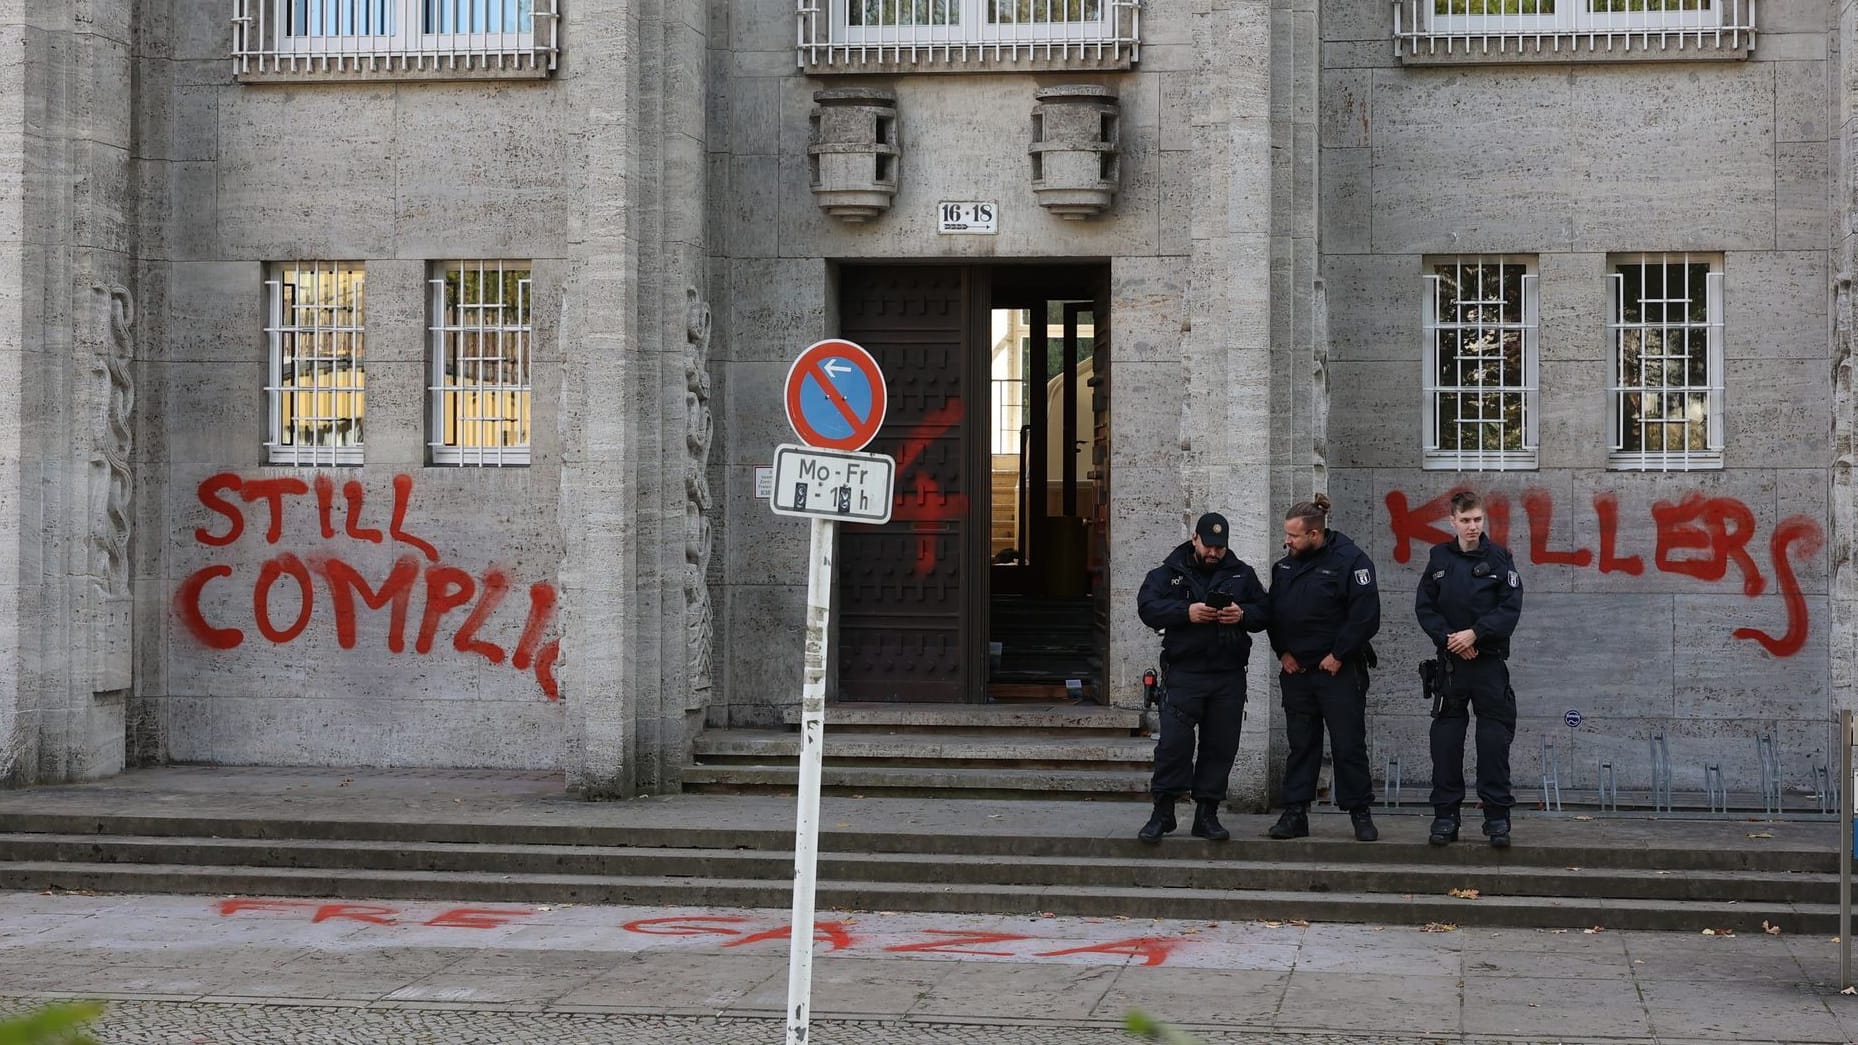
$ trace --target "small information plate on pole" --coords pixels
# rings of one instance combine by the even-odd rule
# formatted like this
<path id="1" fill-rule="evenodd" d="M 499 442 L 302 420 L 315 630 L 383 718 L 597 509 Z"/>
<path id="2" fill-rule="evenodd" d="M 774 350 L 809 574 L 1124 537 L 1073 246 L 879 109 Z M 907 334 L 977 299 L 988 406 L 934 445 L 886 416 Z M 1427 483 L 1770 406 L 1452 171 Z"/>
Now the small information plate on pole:
<path id="1" fill-rule="evenodd" d="M 894 481 L 894 459 L 885 455 L 818 450 L 789 444 L 777 447 L 774 462 L 774 482 L 769 504 L 776 514 L 882 525 L 890 520 Z"/>

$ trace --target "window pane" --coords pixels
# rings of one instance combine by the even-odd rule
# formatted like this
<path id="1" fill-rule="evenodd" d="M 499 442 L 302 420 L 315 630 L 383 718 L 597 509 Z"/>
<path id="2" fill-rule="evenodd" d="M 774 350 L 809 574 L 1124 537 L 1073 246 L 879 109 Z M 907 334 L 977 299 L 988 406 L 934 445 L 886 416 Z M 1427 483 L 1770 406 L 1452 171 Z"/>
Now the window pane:
<path id="1" fill-rule="evenodd" d="M 1438 14 L 1467 15 L 1511 15 L 1522 14 L 1533 15 L 1554 13 L 1556 0 L 1434 0 L 1434 11 Z"/>
<path id="2" fill-rule="evenodd" d="M 289 0 L 285 22 L 286 36 L 390 35 L 393 31 L 392 13 L 396 0 Z"/>
<path id="3" fill-rule="evenodd" d="M 1435 424 L 1427 442 L 1429 450 L 1466 453 L 1526 451 L 1528 392 L 1526 388 L 1525 265 L 1468 258 L 1458 263 L 1434 265 L 1436 307 L 1430 372 L 1436 375 L 1433 405 Z M 1458 466 L 1476 466 L 1473 459 Z"/>
<path id="4" fill-rule="evenodd" d="M 275 382 L 270 391 L 275 432 L 274 455 L 285 449 L 284 459 L 293 463 L 333 463 L 335 458 L 310 453 L 299 456 L 295 451 L 362 447 L 364 434 L 365 386 L 364 349 L 364 276 L 361 266 L 336 263 L 302 263 L 282 267 L 271 285 L 277 322 L 271 333 Z"/>
<path id="5" fill-rule="evenodd" d="M 485 33 L 530 32 L 533 28 L 533 0 L 423 0 L 423 30 L 427 33 Z"/>
<path id="6" fill-rule="evenodd" d="M 990 24 L 1042 24 L 1099 20 L 1102 16 L 1102 0 L 988 0 L 987 19 Z"/>
<path id="7" fill-rule="evenodd" d="M 1620 451 L 1651 453 L 1707 452 L 1713 449 L 1708 441 L 1711 388 L 1718 383 L 1710 371 L 1711 317 L 1709 313 L 1710 264 L 1675 255 L 1618 265 L 1619 319 L 1615 326 L 1619 384 L 1618 399 Z"/>

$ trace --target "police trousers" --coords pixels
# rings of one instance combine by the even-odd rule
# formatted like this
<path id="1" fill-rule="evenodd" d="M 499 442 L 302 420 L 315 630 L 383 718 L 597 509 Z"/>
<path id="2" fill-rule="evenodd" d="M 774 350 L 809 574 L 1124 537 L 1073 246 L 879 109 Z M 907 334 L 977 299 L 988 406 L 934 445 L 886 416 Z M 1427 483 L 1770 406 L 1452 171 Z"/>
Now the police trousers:
<path id="1" fill-rule="evenodd" d="M 1243 671 L 1204 674 L 1173 668 L 1167 672 L 1165 697 L 1158 716 L 1160 726 L 1150 792 L 1157 798 L 1175 798 L 1188 793 L 1197 801 L 1223 801 L 1239 744 L 1246 694 Z"/>
<path id="2" fill-rule="evenodd" d="M 1515 733 L 1517 710 L 1506 661 L 1486 654 L 1467 661 L 1442 652 L 1441 661 L 1449 657 L 1450 671 L 1442 713 L 1431 723 L 1430 742 L 1433 765 L 1432 803 L 1436 810 L 1456 812 L 1465 797 L 1464 748 L 1470 713 L 1476 713 L 1476 792 L 1484 805 L 1486 819 L 1505 819 L 1515 801 L 1511 790 L 1510 749 Z"/>
<path id="3" fill-rule="evenodd" d="M 1279 673 L 1289 750 L 1281 799 L 1284 804 L 1309 803 L 1315 799 L 1326 725 L 1333 759 L 1336 803 L 1342 809 L 1368 808 L 1373 799 L 1367 751 L 1365 712 L 1367 681 L 1365 664 L 1350 660 L 1333 676 L 1315 666 L 1297 674 Z"/>

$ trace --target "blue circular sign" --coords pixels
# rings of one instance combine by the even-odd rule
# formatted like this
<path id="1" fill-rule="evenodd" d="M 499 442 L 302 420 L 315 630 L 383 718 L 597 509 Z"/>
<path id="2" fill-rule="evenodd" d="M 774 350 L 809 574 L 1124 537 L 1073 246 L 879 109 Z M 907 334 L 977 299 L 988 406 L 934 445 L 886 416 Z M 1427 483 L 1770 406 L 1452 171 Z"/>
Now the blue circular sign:
<path id="1" fill-rule="evenodd" d="M 1569 709 L 1564 716 L 1564 722 L 1570 728 L 1576 728 L 1580 726 L 1584 720 L 1582 713 L 1574 709 Z"/>

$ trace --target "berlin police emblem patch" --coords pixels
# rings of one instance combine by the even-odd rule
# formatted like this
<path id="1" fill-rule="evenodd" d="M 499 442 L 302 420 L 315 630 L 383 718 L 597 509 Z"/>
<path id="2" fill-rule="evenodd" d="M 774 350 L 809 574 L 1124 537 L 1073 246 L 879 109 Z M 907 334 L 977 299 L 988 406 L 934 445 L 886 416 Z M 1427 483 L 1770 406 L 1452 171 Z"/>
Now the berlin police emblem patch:
<path id="1" fill-rule="evenodd" d="M 1354 570 L 1353 577 L 1356 583 L 1361 586 L 1367 586 L 1371 581 L 1371 572 L 1366 569 Z"/>
<path id="2" fill-rule="evenodd" d="M 1514 570 L 1508 571 L 1507 580 L 1508 586 L 1515 588 L 1520 586 L 1519 576 Z"/>

